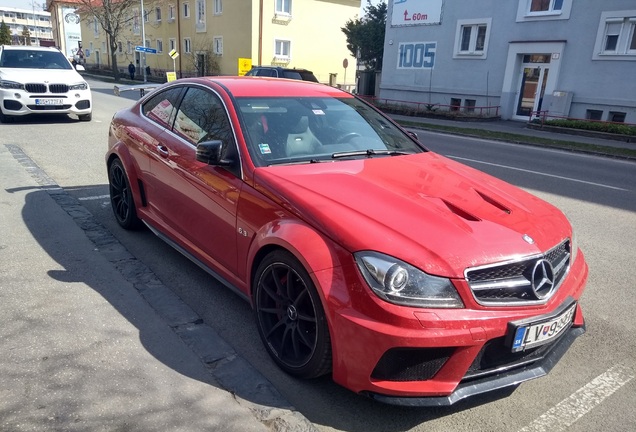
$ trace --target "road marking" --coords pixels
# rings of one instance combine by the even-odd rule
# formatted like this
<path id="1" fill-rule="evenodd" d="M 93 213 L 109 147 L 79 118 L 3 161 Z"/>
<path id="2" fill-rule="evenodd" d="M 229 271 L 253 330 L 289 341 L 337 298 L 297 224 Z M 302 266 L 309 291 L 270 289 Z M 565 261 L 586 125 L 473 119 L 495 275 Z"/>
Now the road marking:
<path id="1" fill-rule="evenodd" d="M 78 198 L 79 201 L 83 201 L 96 200 L 105 199 L 110 197 L 110 195 L 102 195 L 98 196 L 94 196 L 84 197 Z"/>
<path id="2" fill-rule="evenodd" d="M 624 191 L 629 191 L 629 189 L 626 189 L 602 184 L 561 176 L 530 170 L 519 168 L 493 163 L 477 160 L 466 158 L 459 157 L 455 156 L 447 156 L 450 158 L 465 161 L 473 162 L 503 168 L 524 172 L 565 180 L 580 183 L 601 187 L 615 190 Z"/>
<path id="3" fill-rule="evenodd" d="M 533 422 L 518 432 L 559 432 L 565 430 L 574 423 L 635 377 L 635 370 L 625 365 L 616 365 L 584 386 L 539 417 Z"/>

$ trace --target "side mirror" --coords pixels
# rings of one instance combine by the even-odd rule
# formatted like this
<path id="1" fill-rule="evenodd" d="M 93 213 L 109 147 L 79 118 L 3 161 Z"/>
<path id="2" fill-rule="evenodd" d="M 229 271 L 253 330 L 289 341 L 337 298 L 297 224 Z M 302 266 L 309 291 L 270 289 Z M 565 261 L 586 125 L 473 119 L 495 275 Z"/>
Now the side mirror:
<path id="1" fill-rule="evenodd" d="M 198 144 L 196 148 L 196 160 L 210 165 L 221 166 L 232 166 L 233 160 L 223 159 L 222 156 L 224 148 L 223 142 L 219 140 L 214 140 L 212 141 L 205 141 Z"/>

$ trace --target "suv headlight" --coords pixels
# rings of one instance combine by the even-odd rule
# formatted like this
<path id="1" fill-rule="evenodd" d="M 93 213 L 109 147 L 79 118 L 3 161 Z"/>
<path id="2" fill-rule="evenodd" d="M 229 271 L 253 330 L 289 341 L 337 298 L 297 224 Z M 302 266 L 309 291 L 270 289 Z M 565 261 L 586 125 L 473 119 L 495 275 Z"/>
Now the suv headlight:
<path id="1" fill-rule="evenodd" d="M 87 83 L 85 82 L 81 83 L 72 85 L 69 85 L 69 90 L 87 90 L 89 87 Z"/>
<path id="2" fill-rule="evenodd" d="M 457 291 L 449 279 L 430 275 L 402 261 L 390 256 L 376 252 L 364 251 L 353 254 L 356 262 L 364 278 L 376 295 L 388 302 L 400 305 L 433 308 L 460 308 L 464 307 Z"/>
<path id="3" fill-rule="evenodd" d="M 5 89 L 9 89 L 24 90 L 24 84 L 23 84 L 16 82 L 4 80 L 0 80 L 0 88 Z"/>

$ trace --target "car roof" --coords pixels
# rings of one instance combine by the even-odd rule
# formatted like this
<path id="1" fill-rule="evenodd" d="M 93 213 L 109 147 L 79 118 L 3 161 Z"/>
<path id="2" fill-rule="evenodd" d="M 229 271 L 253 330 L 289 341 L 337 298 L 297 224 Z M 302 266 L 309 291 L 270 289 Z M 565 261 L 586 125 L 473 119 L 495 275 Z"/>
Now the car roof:
<path id="1" fill-rule="evenodd" d="M 306 81 L 278 78 L 243 76 L 210 76 L 212 77 L 190 78 L 186 78 L 175 81 L 172 83 L 193 83 L 210 84 L 215 83 L 225 88 L 235 97 L 276 97 L 285 96 L 296 97 L 300 96 L 307 97 L 336 97 L 340 98 L 353 97 L 351 94 L 327 85 Z"/>
<path id="2" fill-rule="evenodd" d="M 0 45 L 1 49 L 12 50 L 19 50 L 42 51 L 52 51 L 61 52 L 58 48 L 52 47 L 34 46 L 28 45 L 30 46 L 20 45 Z"/>

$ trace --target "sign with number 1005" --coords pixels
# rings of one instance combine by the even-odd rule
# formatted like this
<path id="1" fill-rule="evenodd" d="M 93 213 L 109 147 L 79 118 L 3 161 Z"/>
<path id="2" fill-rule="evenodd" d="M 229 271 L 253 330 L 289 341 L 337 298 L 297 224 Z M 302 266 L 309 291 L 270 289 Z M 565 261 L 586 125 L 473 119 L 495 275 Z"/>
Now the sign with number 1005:
<path id="1" fill-rule="evenodd" d="M 398 69 L 409 69 L 413 68 L 422 69 L 431 69 L 434 67 L 436 51 L 436 42 L 404 42 L 399 44 L 398 49 Z"/>

